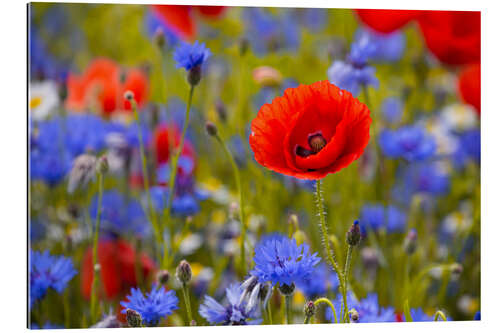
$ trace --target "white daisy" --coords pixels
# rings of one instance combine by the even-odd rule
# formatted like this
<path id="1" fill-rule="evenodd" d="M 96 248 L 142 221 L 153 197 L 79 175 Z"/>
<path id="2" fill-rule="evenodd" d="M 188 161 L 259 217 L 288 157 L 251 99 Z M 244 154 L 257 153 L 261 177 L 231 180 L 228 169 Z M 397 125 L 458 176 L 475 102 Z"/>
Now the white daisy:
<path id="1" fill-rule="evenodd" d="M 35 120 L 42 120 L 47 118 L 59 105 L 59 96 L 57 84 L 53 81 L 46 81 L 42 82 L 32 83 L 31 82 L 29 92 L 29 106 L 31 117 Z"/>

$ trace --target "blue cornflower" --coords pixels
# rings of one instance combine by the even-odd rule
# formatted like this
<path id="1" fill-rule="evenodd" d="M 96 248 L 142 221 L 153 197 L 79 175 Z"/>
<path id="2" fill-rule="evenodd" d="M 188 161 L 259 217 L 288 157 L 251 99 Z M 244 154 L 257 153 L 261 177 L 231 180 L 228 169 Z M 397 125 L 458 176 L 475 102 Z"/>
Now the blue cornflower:
<path id="1" fill-rule="evenodd" d="M 479 320 L 480 322 L 481 318 L 481 312 L 479 311 L 477 311 L 474 316 L 473 320 Z"/>
<path id="2" fill-rule="evenodd" d="M 290 286 L 295 283 L 307 278 L 312 274 L 314 266 L 318 264 L 321 259 L 317 257 L 317 253 L 309 254 L 309 246 L 306 244 L 297 245 L 296 240 L 283 237 L 283 238 L 278 237 L 257 244 L 254 258 L 255 268 L 249 273 L 259 278 L 259 282 L 270 282 L 274 285 L 278 283 Z"/>
<path id="3" fill-rule="evenodd" d="M 176 67 L 179 68 L 183 67 L 188 71 L 195 67 L 200 66 L 208 59 L 211 53 L 208 48 L 206 48 L 204 43 L 200 43 L 196 41 L 192 44 L 184 42 L 177 46 L 174 52 L 173 57 L 177 64 Z"/>
<path id="4" fill-rule="evenodd" d="M 33 305 L 34 302 L 43 298 L 47 292 L 48 289 L 51 288 L 60 293 L 65 289 L 68 283 L 77 273 L 74 267 L 71 259 L 63 256 L 52 256 L 47 249 L 45 252 L 31 251 L 30 254 L 30 305 Z"/>
<path id="5" fill-rule="evenodd" d="M 364 43 L 370 45 L 369 53 L 365 52 L 366 58 L 370 60 L 381 62 L 385 61 L 390 62 L 398 61 L 403 56 L 406 42 L 404 34 L 401 31 L 397 31 L 389 34 L 383 34 L 367 29 L 359 29 L 355 35 L 355 41 L 354 45 L 361 43 Z"/>
<path id="6" fill-rule="evenodd" d="M 363 229 L 366 225 L 371 229 L 376 231 L 382 228 L 386 228 L 387 232 L 391 233 L 400 232 L 404 232 L 406 228 L 407 218 L 406 214 L 400 210 L 396 207 L 391 205 L 387 207 L 387 208 L 380 204 L 374 205 L 367 205 L 363 206 L 360 214 L 360 218 L 362 225 Z"/>
<path id="7" fill-rule="evenodd" d="M 246 23 L 247 30 L 245 35 L 251 45 L 254 52 L 259 55 L 264 55 L 268 52 L 285 51 L 296 51 L 300 43 L 300 30 L 297 22 L 298 18 L 289 9 L 284 9 L 277 15 L 271 14 L 268 10 L 260 8 L 245 8 L 242 13 L 243 19 Z"/>
<path id="8" fill-rule="evenodd" d="M 34 150 L 30 152 L 30 176 L 32 180 L 41 180 L 50 186 L 54 186 L 62 182 L 70 170 L 72 165 L 72 162 L 68 155 L 63 152 L 51 151 L 41 152 L 43 151 Z"/>
<path id="9" fill-rule="evenodd" d="M 308 277 L 301 280 L 297 283 L 297 287 L 310 299 L 314 299 L 315 298 L 326 294 L 328 290 L 334 290 L 339 287 L 339 282 L 337 276 L 325 263 L 321 263 L 315 267 L 312 274 Z"/>
<path id="10" fill-rule="evenodd" d="M 413 321 L 416 322 L 420 322 L 433 321 L 433 318 L 425 313 L 421 308 L 413 309 L 414 308 L 410 309 L 410 313 Z M 403 317 L 406 322 L 406 319 L 404 315 Z"/>
<path id="11" fill-rule="evenodd" d="M 113 234 L 133 233 L 143 236 L 147 236 L 150 231 L 150 223 L 149 223 L 141 205 L 137 200 L 124 198 L 124 195 L 117 191 L 109 190 L 111 191 L 106 191 L 102 194 L 101 211 L 101 224 L 100 229 L 105 232 L 110 232 Z M 90 207 L 90 216 L 95 221 L 97 214 L 97 202 L 98 200 L 97 195 L 93 197 Z"/>
<path id="12" fill-rule="evenodd" d="M 387 122 L 393 124 L 397 123 L 401 120 L 403 111 L 403 107 L 404 107 L 402 102 L 401 99 L 394 97 L 387 97 L 382 103 L 381 109 L 384 117 Z"/>
<path id="13" fill-rule="evenodd" d="M 358 322 L 362 323 L 385 322 L 391 322 L 395 321 L 395 315 L 393 307 L 382 308 L 378 303 L 378 296 L 375 294 L 368 294 L 366 298 L 359 300 L 357 300 L 352 292 L 347 292 L 347 300 L 349 308 L 355 308 L 359 315 Z M 341 307 L 343 303 L 341 294 L 339 294 L 337 298 L 332 302 L 335 308 L 337 319 L 341 318 Z M 334 322 L 334 318 L 333 313 L 330 307 L 328 307 L 325 316 L 327 320 Z"/>
<path id="14" fill-rule="evenodd" d="M 132 288 L 131 290 L 131 294 L 127 296 L 127 301 L 119 302 L 124 308 L 121 313 L 125 314 L 127 309 L 131 309 L 137 311 L 141 316 L 144 323 L 149 326 L 156 326 L 162 318 L 172 314 L 174 310 L 178 309 L 178 299 L 176 296 L 175 291 L 171 290 L 167 292 L 163 286 L 158 288 L 153 284 L 152 290 L 144 296 L 140 289 Z"/>
<path id="15" fill-rule="evenodd" d="M 390 158 L 403 158 L 409 161 L 421 161 L 433 156 L 435 154 L 437 146 L 433 137 L 426 133 L 424 129 L 418 126 L 404 126 L 395 130 L 390 130 L 386 129 L 381 132 L 379 136 L 379 143 L 383 153 Z"/>
<path id="16" fill-rule="evenodd" d="M 349 91 L 354 96 L 358 96 L 360 92 L 361 86 L 370 86 L 378 87 L 379 82 L 375 75 L 375 68 L 368 66 L 364 66 L 358 67 L 351 63 L 346 61 L 335 60 L 327 72 L 329 81 L 342 89 Z"/>
<path id="17" fill-rule="evenodd" d="M 224 306 L 219 303 L 213 298 L 205 294 L 204 302 L 200 305 L 199 314 L 211 324 L 234 325 L 239 325 L 256 324 L 260 323 L 260 320 L 250 320 L 259 317 L 259 312 L 257 307 L 247 307 L 247 303 L 242 297 L 244 290 L 239 284 L 231 284 L 226 290 L 226 297 L 228 302 L 227 306 Z"/>
<path id="18" fill-rule="evenodd" d="M 459 139 L 459 143 L 455 152 L 452 157 L 454 165 L 457 169 L 462 169 L 469 160 L 475 163 L 479 164 L 481 159 L 481 146 L 480 129 L 473 129 L 467 131 L 460 135 Z"/>

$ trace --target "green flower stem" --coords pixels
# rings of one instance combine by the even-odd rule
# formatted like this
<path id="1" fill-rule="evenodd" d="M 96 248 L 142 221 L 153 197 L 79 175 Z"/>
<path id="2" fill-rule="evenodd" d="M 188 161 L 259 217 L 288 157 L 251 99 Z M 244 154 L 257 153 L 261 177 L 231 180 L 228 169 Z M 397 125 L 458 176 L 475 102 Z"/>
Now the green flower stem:
<path id="1" fill-rule="evenodd" d="M 138 128 L 138 134 L 140 153 L 142 165 L 143 178 L 144 182 L 144 186 L 146 193 L 147 202 L 149 210 L 149 217 L 151 221 L 157 242 L 156 248 L 157 252 L 157 258 L 160 259 L 159 250 L 162 243 L 162 238 L 155 212 L 152 204 L 151 195 L 149 189 L 149 175 L 147 167 L 147 162 L 144 148 L 144 144 L 142 135 L 142 131 L 138 113 L 136 100 L 132 99 L 131 103 L 135 118 Z"/>
<path id="2" fill-rule="evenodd" d="M 286 295 L 284 296 L 285 300 L 285 320 L 286 324 L 292 324 L 291 311 L 291 295 Z"/>
<path id="3" fill-rule="evenodd" d="M 312 316 L 305 316 L 304 323 L 305 324 L 309 324 L 311 317 Z"/>
<path id="4" fill-rule="evenodd" d="M 441 320 L 443 321 L 447 321 L 446 317 L 442 311 L 438 310 L 438 312 L 437 310 L 434 317 L 434 321 L 438 321 L 439 318 L 443 319 Z"/>
<path id="5" fill-rule="evenodd" d="M 184 122 L 179 145 L 176 148 L 175 154 L 171 161 L 169 184 L 168 199 L 163 212 L 164 219 L 165 223 L 168 223 L 170 236 L 170 241 L 172 245 L 174 236 L 174 225 L 172 220 L 170 211 L 173 200 L 175 187 L 175 183 L 177 174 L 177 169 L 178 161 L 182 152 L 186 133 L 188 127 L 191 108 L 195 85 L 191 85 L 190 88 L 188 100 Z M 168 248 L 167 244 L 164 244 L 163 268 L 168 269 L 169 262 L 168 259 Z"/>
<path id="6" fill-rule="evenodd" d="M 95 323 L 97 319 L 97 292 L 99 273 L 100 270 L 98 264 L 98 245 L 99 235 L 100 223 L 102 208 L 103 179 L 103 175 L 99 172 L 97 173 L 98 191 L 97 214 L 96 219 L 96 223 L 93 234 L 92 262 L 93 268 L 93 278 L 91 288 L 91 322 Z"/>
<path id="7" fill-rule="evenodd" d="M 187 316 L 188 318 L 188 324 L 186 325 L 190 325 L 193 319 L 191 309 L 190 299 L 188 287 L 186 283 L 183 283 L 182 286 L 183 295 L 185 303 Z"/>
<path id="8" fill-rule="evenodd" d="M 316 300 L 314 302 L 315 307 L 318 307 L 319 304 L 324 303 L 328 305 L 331 309 L 333 313 L 334 321 L 336 323 L 338 323 L 338 321 L 335 308 L 331 301 L 327 298 L 323 297 Z"/>
<path id="9" fill-rule="evenodd" d="M 272 310 L 270 302 L 270 300 L 267 305 L 266 305 L 268 317 L 269 323 L 271 326 L 273 323 L 272 314 Z"/>
<path id="10" fill-rule="evenodd" d="M 348 312 L 347 298 L 345 282 L 344 275 L 340 269 L 336 261 L 333 253 L 330 247 L 325 215 L 324 210 L 324 199 L 322 194 L 321 185 L 321 180 L 317 180 L 316 185 L 316 201 L 318 213 L 320 220 L 320 231 L 322 235 L 323 243 L 328 260 L 335 271 L 338 277 L 339 283 L 339 288 L 341 292 L 343 299 L 343 305 L 344 321 L 346 317 Z"/>
<path id="11" fill-rule="evenodd" d="M 227 158 L 230 162 L 233 170 L 234 180 L 236 184 L 239 195 L 239 216 L 241 224 L 240 254 L 240 271 L 244 276 L 246 269 L 246 255 L 245 251 L 246 231 L 246 223 L 244 209 L 244 200 L 243 193 L 241 185 L 241 179 L 239 170 L 237 165 L 230 151 L 225 143 L 217 133 L 215 137 L 222 147 Z"/>
<path id="12" fill-rule="evenodd" d="M 344 284 L 345 288 L 347 288 L 349 280 L 349 272 L 351 264 L 352 254 L 353 246 L 349 245 L 348 244 L 346 259 L 344 270 Z"/>

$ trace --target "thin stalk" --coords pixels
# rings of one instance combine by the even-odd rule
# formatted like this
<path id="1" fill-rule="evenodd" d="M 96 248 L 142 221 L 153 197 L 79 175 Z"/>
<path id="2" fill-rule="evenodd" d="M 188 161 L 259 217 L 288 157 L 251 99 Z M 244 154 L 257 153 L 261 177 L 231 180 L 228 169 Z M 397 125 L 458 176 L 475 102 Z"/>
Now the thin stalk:
<path id="1" fill-rule="evenodd" d="M 268 317 L 269 323 L 271 325 L 273 324 L 272 315 L 272 311 L 271 306 L 269 301 L 267 305 L 266 305 Z"/>
<path id="2" fill-rule="evenodd" d="M 188 319 L 188 325 L 190 325 L 193 319 L 191 309 L 190 299 L 189 295 L 189 291 L 186 283 L 183 283 L 182 287 L 184 300 L 185 301 L 186 311 Z"/>
<path id="3" fill-rule="evenodd" d="M 438 321 L 439 318 L 443 319 L 441 320 L 443 321 L 447 321 L 446 317 L 442 311 L 438 310 L 438 312 L 437 310 L 434 317 L 434 321 Z"/>
<path id="4" fill-rule="evenodd" d="M 98 191 L 98 197 L 97 208 L 96 223 L 93 235 L 92 263 L 93 271 L 93 278 L 91 288 L 91 322 L 95 324 L 97 317 L 97 290 L 99 274 L 98 257 L 98 245 L 100 224 L 102 205 L 103 181 L 103 175 L 99 172 L 97 173 Z"/>
<path id="5" fill-rule="evenodd" d="M 328 305 L 331 309 L 333 313 L 335 323 L 338 323 L 338 321 L 335 308 L 331 301 L 327 298 L 323 297 L 316 300 L 314 302 L 315 308 L 316 306 L 317 308 L 320 303 L 324 303 Z"/>
<path id="6" fill-rule="evenodd" d="M 344 285 L 347 289 L 349 277 L 349 272 L 351 264 L 352 254 L 353 246 L 349 245 L 348 244 L 346 259 L 344 270 L 344 277 L 345 279 L 344 281 Z"/>
<path id="7" fill-rule="evenodd" d="M 285 295 L 285 320 L 286 324 L 292 324 L 291 311 L 291 295 Z"/>
<path id="8" fill-rule="evenodd" d="M 222 147 L 227 158 L 230 162 L 233 172 L 234 180 L 236 184 L 239 195 L 239 215 L 241 226 L 240 252 L 240 270 L 241 274 L 245 274 L 246 258 L 245 248 L 246 234 L 246 225 L 244 207 L 244 200 L 239 169 L 230 151 L 225 143 L 217 133 L 215 137 Z"/>
<path id="9" fill-rule="evenodd" d="M 322 194 L 321 185 L 321 180 L 317 180 L 316 185 L 316 201 L 318 213 L 320 220 L 320 231 L 322 235 L 323 243 L 328 260 L 335 271 L 337 275 L 339 282 L 339 287 L 342 294 L 343 300 L 343 307 L 344 319 L 347 312 L 348 314 L 348 309 L 346 291 L 345 281 L 344 276 L 337 263 L 334 257 L 334 255 L 330 247 L 325 215 L 324 210 L 324 199 Z"/>
<path id="10" fill-rule="evenodd" d="M 131 103 L 135 118 L 138 128 L 138 134 L 140 153 L 142 165 L 142 169 L 144 184 L 149 212 L 149 217 L 151 221 L 153 227 L 154 233 L 158 243 L 156 248 L 158 252 L 162 242 L 162 237 L 159 229 L 158 222 L 156 218 L 156 214 L 153 207 L 149 187 L 149 175 L 147 167 L 147 162 L 144 148 L 144 144 L 142 135 L 142 131 L 138 113 L 136 101 L 132 99 Z M 160 259 L 159 252 L 157 254 L 158 259 Z"/>
<path id="11" fill-rule="evenodd" d="M 170 242 L 173 243 L 174 233 L 174 225 L 171 219 L 170 211 L 174 196 L 175 184 L 177 173 L 177 169 L 178 161 L 182 152 L 186 133 L 189 121 L 191 107 L 194 90 L 194 85 L 191 85 L 190 88 L 188 100 L 184 122 L 179 145 L 176 149 L 175 154 L 172 159 L 171 164 L 169 182 L 169 187 L 167 204 L 165 205 L 163 215 L 167 224 L 169 224 Z M 163 263 L 164 269 L 168 269 L 168 247 L 166 243 L 164 246 L 164 252 Z"/>

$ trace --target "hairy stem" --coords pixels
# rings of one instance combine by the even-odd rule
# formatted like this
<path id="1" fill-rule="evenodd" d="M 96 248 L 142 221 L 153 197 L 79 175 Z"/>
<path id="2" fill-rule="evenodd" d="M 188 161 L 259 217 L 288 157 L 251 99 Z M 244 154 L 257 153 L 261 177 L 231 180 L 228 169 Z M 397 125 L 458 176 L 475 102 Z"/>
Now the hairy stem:
<path id="1" fill-rule="evenodd" d="M 326 221 L 324 210 L 324 199 L 322 193 L 321 184 L 321 180 L 317 180 L 316 185 L 316 201 L 318 213 L 320 221 L 320 230 L 322 237 L 324 248 L 329 262 L 336 273 L 339 281 L 339 286 L 343 299 L 343 311 L 344 315 L 343 318 L 345 319 L 348 312 L 347 298 L 346 293 L 346 289 L 344 275 L 340 269 L 336 261 L 333 253 L 330 246 Z"/>

